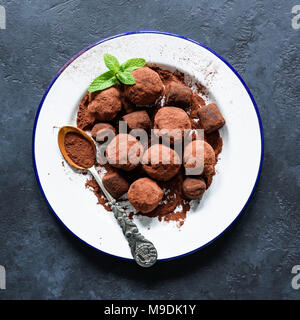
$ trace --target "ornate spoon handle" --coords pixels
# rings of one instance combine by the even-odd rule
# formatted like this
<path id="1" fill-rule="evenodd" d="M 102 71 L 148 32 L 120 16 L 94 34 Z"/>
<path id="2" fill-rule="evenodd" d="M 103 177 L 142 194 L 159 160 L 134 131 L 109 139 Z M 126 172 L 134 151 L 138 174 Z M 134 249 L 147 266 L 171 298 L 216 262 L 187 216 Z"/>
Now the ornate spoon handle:
<path id="1" fill-rule="evenodd" d="M 157 252 L 153 244 L 148 240 L 139 232 L 137 227 L 127 216 L 124 209 L 114 200 L 109 203 L 119 224 L 120 225 L 127 240 L 131 249 L 132 255 L 138 264 L 143 267 L 151 267 L 156 263 L 157 259 Z"/>
<path id="2" fill-rule="evenodd" d="M 131 249 L 131 253 L 137 264 L 143 267 L 151 267 L 156 263 L 157 259 L 157 251 L 154 246 L 153 243 L 146 239 L 138 230 L 136 224 L 131 221 L 126 214 L 125 211 L 109 193 L 105 188 L 100 177 L 99 176 L 96 169 L 94 167 L 88 170 L 91 172 L 101 188 L 108 200 L 112 210 L 119 224 L 122 229 Z"/>

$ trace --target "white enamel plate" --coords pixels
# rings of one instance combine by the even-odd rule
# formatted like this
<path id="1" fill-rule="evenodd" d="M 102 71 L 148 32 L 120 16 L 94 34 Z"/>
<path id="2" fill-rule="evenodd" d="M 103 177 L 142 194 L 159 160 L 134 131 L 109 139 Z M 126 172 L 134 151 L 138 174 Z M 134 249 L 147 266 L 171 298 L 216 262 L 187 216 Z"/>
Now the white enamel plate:
<path id="1" fill-rule="evenodd" d="M 66 164 L 62 164 L 63 159 L 58 148 L 57 139 L 58 128 L 67 125 L 76 125 L 76 116 L 78 105 L 92 80 L 106 70 L 103 60 L 103 53 L 109 53 L 117 57 L 121 63 L 133 57 L 140 57 L 171 70 L 178 69 L 201 82 L 208 90 L 208 101 L 216 103 L 226 119 L 226 126 L 220 130 L 224 144 L 220 159 L 216 168 L 217 172 L 212 185 L 203 198 L 200 204 L 189 213 L 183 226 L 179 229 L 176 222 L 160 222 L 155 218 L 135 217 L 134 220 L 143 235 L 154 243 L 157 249 L 159 260 L 170 259 L 190 253 L 207 245 L 218 237 L 236 220 L 247 204 L 253 192 L 260 173 L 263 151 L 263 137 L 261 123 L 257 107 L 249 90 L 239 75 L 225 60 L 210 49 L 192 40 L 177 35 L 154 31 L 139 31 L 118 35 L 101 41 L 83 50 L 66 64 L 59 72 L 44 95 L 37 114 L 33 138 L 33 155 L 37 179 L 44 196 L 53 212 L 68 230 L 89 245 L 102 252 L 122 258 L 132 259 L 129 247 L 113 215 L 98 204 L 95 195 L 85 187 L 86 177 L 75 172 Z"/>

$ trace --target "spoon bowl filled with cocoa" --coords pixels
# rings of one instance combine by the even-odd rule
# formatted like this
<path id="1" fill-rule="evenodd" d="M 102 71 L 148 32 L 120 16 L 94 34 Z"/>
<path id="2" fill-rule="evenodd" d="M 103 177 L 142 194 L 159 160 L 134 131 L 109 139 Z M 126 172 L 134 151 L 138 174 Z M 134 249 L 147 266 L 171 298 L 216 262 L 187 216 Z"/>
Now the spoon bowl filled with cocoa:
<path id="1" fill-rule="evenodd" d="M 37 115 L 34 136 L 34 161 L 37 178 L 43 193 L 52 210 L 64 226 L 83 241 L 102 252 L 122 258 L 133 259 L 141 266 L 149 267 L 159 260 L 171 259 L 190 253 L 207 245 L 220 236 L 234 222 L 244 209 L 252 195 L 259 176 L 263 152 L 262 127 L 257 107 L 249 90 L 239 75 L 224 59 L 208 48 L 192 40 L 175 35 L 161 32 L 136 32 L 116 36 L 92 45 L 72 59 L 60 72 L 45 94 Z M 115 223 L 116 218 L 121 228 Z"/>

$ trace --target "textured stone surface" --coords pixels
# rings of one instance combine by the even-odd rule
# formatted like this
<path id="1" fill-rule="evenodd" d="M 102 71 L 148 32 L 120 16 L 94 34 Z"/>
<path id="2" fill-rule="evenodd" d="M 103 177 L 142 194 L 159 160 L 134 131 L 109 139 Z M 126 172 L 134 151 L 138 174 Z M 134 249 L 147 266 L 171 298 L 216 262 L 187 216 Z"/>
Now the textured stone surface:
<path id="1" fill-rule="evenodd" d="M 0 299 L 73 299 L 126 299 L 151 298 L 180 299 L 243 299 L 271 298 L 282 299 L 299 299 L 300 292 L 291 288 L 292 265 L 300 264 L 299 162 L 300 31 L 291 28 L 291 9 L 297 0 L 275 1 L 267 0 L 245 1 L 229 0 L 183 1 L 179 0 L 149 1 L 100 1 L 96 0 L 82 1 L 77 0 L 61 1 L 0 0 L 0 5 L 6 6 L 7 20 L 7 30 L 0 30 L 0 95 L 1 99 L 0 130 L 1 137 L 0 148 L 2 165 L 0 171 L 1 190 L 0 197 L 0 264 L 7 268 L 7 291 L 0 291 Z M 227 59 L 240 73 L 252 91 L 261 112 L 265 135 L 265 157 L 261 180 L 251 202 L 240 219 L 229 231 L 213 244 L 201 251 L 176 261 L 160 263 L 151 270 L 142 270 L 133 263 L 118 260 L 98 253 L 82 244 L 66 231 L 50 212 L 38 188 L 31 163 L 31 137 L 35 114 L 43 93 L 58 70 L 70 57 L 89 44 L 105 37 L 122 32 L 137 29 L 160 29 L 185 35 L 208 45 Z"/>

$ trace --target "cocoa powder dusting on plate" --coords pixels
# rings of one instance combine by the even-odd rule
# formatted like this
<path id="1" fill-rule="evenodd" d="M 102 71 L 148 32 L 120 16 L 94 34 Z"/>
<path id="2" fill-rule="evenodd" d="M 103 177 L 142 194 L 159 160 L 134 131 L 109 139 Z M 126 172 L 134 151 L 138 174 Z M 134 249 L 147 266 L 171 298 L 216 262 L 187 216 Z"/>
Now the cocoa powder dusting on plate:
<path id="1" fill-rule="evenodd" d="M 97 198 L 98 200 L 98 204 L 102 205 L 107 211 L 111 211 L 111 207 L 107 204 L 108 201 L 105 196 L 98 184 L 94 178 L 87 180 L 85 185 L 86 187 L 91 189 Z"/>

